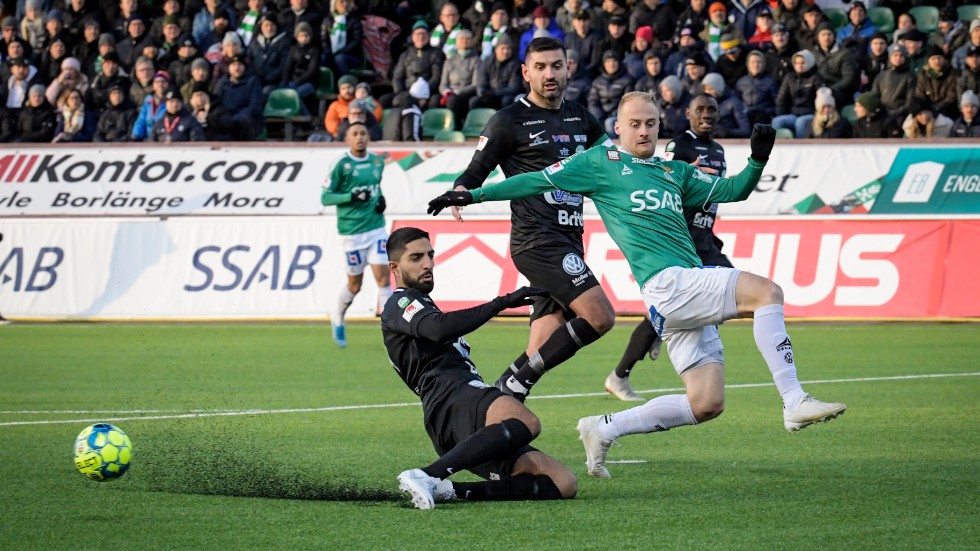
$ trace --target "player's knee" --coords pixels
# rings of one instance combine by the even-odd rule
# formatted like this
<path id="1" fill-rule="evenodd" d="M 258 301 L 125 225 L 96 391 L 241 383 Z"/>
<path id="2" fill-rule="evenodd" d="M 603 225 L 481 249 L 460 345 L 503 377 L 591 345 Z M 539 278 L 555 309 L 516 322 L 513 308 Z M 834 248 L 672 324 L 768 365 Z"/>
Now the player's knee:
<path id="1" fill-rule="evenodd" d="M 362 285 L 362 281 L 353 282 L 355 281 L 348 281 L 348 289 L 352 294 L 356 295 L 361 291 Z"/>
<path id="2" fill-rule="evenodd" d="M 576 477 L 572 471 L 563 465 L 560 465 L 560 468 L 556 468 L 548 475 L 559 491 L 562 499 L 569 499 L 574 498 L 577 494 L 577 490 L 578 486 Z"/>
<path id="3" fill-rule="evenodd" d="M 766 280 L 767 282 L 763 291 L 763 295 L 767 301 L 766 304 L 783 304 L 784 296 L 782 288 L 776 283 L 770 280 Z"/>
<path id="4" fill-rule="evenodd" d="M 521 417 L 520 420 L 527 428 L 530 432 L 533 440 L 539 436 L 542 428 L 539 418 L 528 410 L 527 415 Z"/>
<path id="5" fill-rule="evenodd" d="M 691 401 L 692 412 L 698 423 L 702 423 L 720 416 L 724 410 L 724 400 L 723 396 L 712 396 L 699 398 Z"/>
<path id="6" fill-rule="evenodd" d="M 590 316 L 586 318 L 597 333 L 601 336 L 611 330 L 615 322 L 615 313 L 611 306 L 608 308 L 602 308 L 598 309 Z"/>

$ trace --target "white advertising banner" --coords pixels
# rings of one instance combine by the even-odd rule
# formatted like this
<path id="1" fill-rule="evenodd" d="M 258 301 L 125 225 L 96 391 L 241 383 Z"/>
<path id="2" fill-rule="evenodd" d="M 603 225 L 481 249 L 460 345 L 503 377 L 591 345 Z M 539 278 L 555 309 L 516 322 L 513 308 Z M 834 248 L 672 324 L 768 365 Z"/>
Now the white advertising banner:
<path id="1" fill-rule="evenodd" d="M 336 303 L 340 288 L 347 283 L 345 256 L 333 217 L 249 218 L 195 218 L 147 219 L 92 219 L 0 220 L 0 313 L 11 319 L 130 319 L 325 318 Z M 376 285 L 369 269 L 362 289 L 351 309 L 352 316 L 375 315 Z"/>
<path id="2" fill-rule="evenodd" d="M 140 215 L 145 216 L 253 214 L 290 215 L 333 214 L 334 208 L 320 206 L 320 191 L 333 165 L 345 152 L 344 145 L 283 147 L 234 146 L 230 147 L 63 147 L 5 148 L 0 151 L 0 216 Z M 807 143 L 779 141 L 755 192 L 744 202 L 720 206 L 721 215 L 741 215 L 865 213 L 872 204 L 900 149 L 947 149 L 945 145 L 911 146 L 904 142 L 863 142 Z M 417 215 L 425 212 L 428 200 L 448 189 L 457 176 L 467 168 L 476 143 L 453 146 L 392 146 L 378 143 L 371 149 L 387 158 L 381 184 L 391 215 Z M 725 143 L 730 176 L 743 169 L 750 151 L 744 142 Z M 510 215 L 507 202 L 468 206 L 470 214 Z M 491 182 L 503 179 L 499 168 L 487 178 Z M 596 213 L 587 201 L 586 214 Z M 948 147 L 965 147 L 952 142 Z M 667 143 L 662 140 L 659 155 Z"/>

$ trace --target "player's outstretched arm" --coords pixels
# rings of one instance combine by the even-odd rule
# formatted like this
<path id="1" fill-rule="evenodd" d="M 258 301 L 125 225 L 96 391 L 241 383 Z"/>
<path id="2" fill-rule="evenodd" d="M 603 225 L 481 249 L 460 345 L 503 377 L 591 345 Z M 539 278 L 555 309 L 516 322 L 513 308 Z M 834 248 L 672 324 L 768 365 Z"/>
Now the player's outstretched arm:
<path id="1" fill-rule="evenodd" d="M 418 335 L 431 341 L 440 342 L 457 338 L 469 334 L 484 324 L 502 311 L 511 308 L 530 305 L 535 297 L 548 296 L 548 290 L 530 287 L 523 287 L 506 295 L 499 296 L 487 303 L 470 308 L 451 312 L 435 312 L 421 319 L 418 325 Z"/>
<path id="2" fill-rule="evenodd" d="M 541 194 L 556 189 L 541 172 L 517 175 L 500 182 L 486 185 L 469 191 L 450 191 L 430 201 L 427 212 L 435 216 L 443 209 L 452 206 L 464 206 L 481 202 L 519 199 Z"/>
<path id="3" fill-rule="evenodd" d="M 751 154 L 746 167 L 738 174 L 730 178 L 717 178 L 700 174 L 695 168 L 689 175 L 688 181 L 700 180 L 704 182 L 696 186 L 688 186 L 685 191 L 684 200 L 684 206 L 693 206 L 708 202 L 735 202 L 747 199 L 758 183 L 761 178 L 763 170 L 773 148 L 775 139 L 775 130 L 770 125 L 756 124 L 750 139 Z"/>
<path id="4" fill-rule="evenodd" d="M 353 202 L 367 202 L 371 197 L 371 191 L 363 188 L 354 192 L 334 192 L 327 188 L 323 188 L 321 196 L 321 204 L 325 206 L 338 205 Z"/>

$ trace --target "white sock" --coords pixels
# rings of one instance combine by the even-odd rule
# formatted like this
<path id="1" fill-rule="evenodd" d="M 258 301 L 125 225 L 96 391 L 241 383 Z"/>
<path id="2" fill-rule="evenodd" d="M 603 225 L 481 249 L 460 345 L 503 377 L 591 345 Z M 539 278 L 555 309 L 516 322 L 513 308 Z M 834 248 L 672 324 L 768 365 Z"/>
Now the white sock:
<path id="1" fill-rule="evenodd" d="M 754 314 L 753 330 L 757 346 L 768 366 L 785 407 L 792 408 L 799 404 L 803 399 L 805 394 L 798 380 L 794 357 L 791 342 L 786 330 L 784 316 L 784 307 L 780 304 L 771 304 L 758 309 Z"/>
<path id="2" fill-rule="evenodd" d="M 659 396 L 641 405 L 627 410 L 604 416 L 604 422 L 600 422 L 598 426 L 599 432 L 605 437 L 614 439 L 625 435 L 665 431 L 678 426 L 693 425 L 697 423 L 687 396 L 678 394 Z"/>
<path id="3" fill-rule="evenodd" d="M 392 295 L 392 289 L 390 285 L 385 286 L 378 288 L 378 303 L 376 312 L 379 316 L 383 311 L 385 306 L 388 300 Z"/>
<path id="4" fill-rule="evenodd" d="M 354 299 L 355 294 L 351 292 L 347 286 L 343 286 L 338 298 L 337 307 L 334 317 L 338 325 L 343 325 L 345 321 L 345 314 Z"/>

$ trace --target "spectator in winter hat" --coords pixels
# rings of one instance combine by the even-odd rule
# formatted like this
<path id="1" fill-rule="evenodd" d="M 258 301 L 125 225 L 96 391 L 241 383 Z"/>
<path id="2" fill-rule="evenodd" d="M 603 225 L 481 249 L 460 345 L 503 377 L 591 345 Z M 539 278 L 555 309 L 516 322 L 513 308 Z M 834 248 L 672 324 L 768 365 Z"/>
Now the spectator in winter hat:
<path id="1" fill-rule="evenodd" d="M 976 138 L 980 137 L 980 120 L 977 116 L 980 105 L 977 94 L 971 90 L 966 90 L 961 96 L 959 104 L 961 116 L 955 121 L 951 131 L 951 137 L 960 138 Z"/>
<path id="2" fill-rule="evenodd" d="M 927 49 L 926 56 L 927 60 L 926 65 L 917 76 L 914 96 L 929 103 L 939 112 L 952 119 L 959 116 L 958 107 L 958 97 L 956 91 L 957 73 L 949 68 L 944 52 L 940 46 L 932 45 Z"/>
<path id="3" fill-rule="evenodd" d="M 913 98 L 909 108 L 909 113 L 902 125 L 905 139 L 914 139 L 945 138 L 950 136 L 953 125 L 953 121 L 941 113 L 937 113 L 932 105 L 918 98 Z"/>
<path id="4" fill-rule="evenodd" d="M 661 112 L 661 120 L 659 137 L 666 138 L 672 138 L 688 130 L 689 124 L 686 114 L 687 108 L 691 100 L 691 96 L 676 76 L 670 74 L 659 83 L 659 96 Z"/>
<path id="5" fill-rule="evenodd" d="M 867 11 L 864 2 L 856 0 L 850 3 L 848 10 L 848 23 L 836 31 L 836 38 L 838 43 L 845 47 L 849 48 L 857 55 L 863 54 L 867 48 L 868 42 L 873 34 L 879 30 L 867 16 Z"/>
<path id="6" fill-rule="evenodd" d="M 772 122 L 772 126 L 778 129 L 782 128 L 792 130 L 795 137 L 800 138 L 806 133 L 814 115 L 815 109 L 816 90 L 825 84 L 815 68 L 815 57 L 810 50 L 801 50 L 792 57 L 793 73 L 788 75 L 782 82 L 777 96 L 776 115 Z"/>
<path id="7" fill-rule="evenodd" d="M 719 107 L 719 118 L 715 131 L 716 138 L 747 138 L 751 130 L 744 105 L 740 98 L 727 85 L 723 77 L 718 73 L 708 73 L 702 81 L 704 92 L 717 100 Z"/>
<path id="8" fill-rule="evenodd" d="M 46 91 L 46 97 L 49 103 L 57 109 L 62 107 L 69 91 L 73 89 L 78 90 L 84 97 L 88 90 L 89 86 L 89 80 L 87 76 L 81 72 L 81 64 L 77 58 L 70 57 L 63 60 L 61 66 L 62 71 L 58 78 L 51 82 Z"/>
<path id="9" fill-rule="evenodd" d="M 804 138 L 843 139 L 852 137 L 853 131 L 849 121 L 840 114 L 836 107 L 833 91 L 829 88 L 824 87 L 817 90 L 815 102 L 815 114 L 807 133 L 804 134 Z"/>

